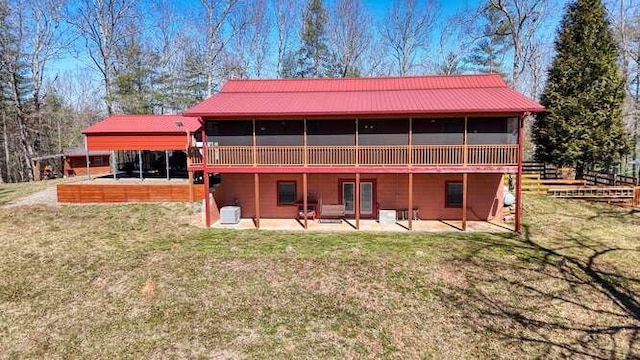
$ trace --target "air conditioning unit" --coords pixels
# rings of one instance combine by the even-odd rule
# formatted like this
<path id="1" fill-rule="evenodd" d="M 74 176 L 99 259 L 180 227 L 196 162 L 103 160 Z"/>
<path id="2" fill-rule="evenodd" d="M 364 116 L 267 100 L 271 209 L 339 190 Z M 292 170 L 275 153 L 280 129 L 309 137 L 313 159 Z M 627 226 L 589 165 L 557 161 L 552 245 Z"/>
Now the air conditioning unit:
<path id="1" fill-rule="evenodd" d="M 240 222 L 241 212 L 241 208 L 238 206 L 223 206 L 220 210 L 220 217 L 219 224 L 237 224 Z"/>

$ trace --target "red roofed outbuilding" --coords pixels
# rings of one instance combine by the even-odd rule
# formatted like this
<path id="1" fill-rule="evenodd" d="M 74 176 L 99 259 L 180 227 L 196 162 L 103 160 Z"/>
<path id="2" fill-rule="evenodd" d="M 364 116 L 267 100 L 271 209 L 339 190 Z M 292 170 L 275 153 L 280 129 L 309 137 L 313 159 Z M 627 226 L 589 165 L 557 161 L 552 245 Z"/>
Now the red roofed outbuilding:
<path id="1" fill-rule="evenodd" d="M 82 133 L 87 136 L 87 146 L 89 150 L 154 150 L 158 151 L 171 150 L 186 150 L 188 143 L 187 133 L 194 133 L 202 127 L 198 118 L 179 115 L 113 115 L 83 130 Z"/>

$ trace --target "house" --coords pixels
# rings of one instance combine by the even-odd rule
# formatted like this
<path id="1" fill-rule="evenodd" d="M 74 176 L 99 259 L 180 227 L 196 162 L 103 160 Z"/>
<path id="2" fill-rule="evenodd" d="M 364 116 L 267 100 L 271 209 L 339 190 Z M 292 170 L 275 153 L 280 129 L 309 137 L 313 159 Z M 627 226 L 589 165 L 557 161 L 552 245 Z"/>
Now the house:
<path id="1" fill-rule="evenodd" d="M 501 217 L 503 205 L 503 174 L 522 174 L 523 122 L 529 114 L 544 111 L 542 106 L 508 87 L 499 74 L 473 75 L 330 79 L 231 80 L 216 94 L 186 111 L 185 116 L 200 118 L 203 125 L 198 136 L 203 148 L 190 150 L 189 171 L 203 171 L 205 193 L 213 193 L 205 203 L 206 226 L 211 226 L 220 207 L 227 205 L 239 205 L 243 217 L 252 218 L 259 229 L 261 218 L 300 218 L 306 229 L 311 216 L 322 216 L 323 208 L 353 219 L 358 229 L 361 219 L 374 219 L 391 209 L 407 219 L 409 230 L 416 219 L 460 220 L 464 230 L 468 220 L 492 221 Z M 516 231 L 520 230 L 521 189 L 517 180 Z M 215 187 L 210 186 L 214 174 L 220 181 Z"/>

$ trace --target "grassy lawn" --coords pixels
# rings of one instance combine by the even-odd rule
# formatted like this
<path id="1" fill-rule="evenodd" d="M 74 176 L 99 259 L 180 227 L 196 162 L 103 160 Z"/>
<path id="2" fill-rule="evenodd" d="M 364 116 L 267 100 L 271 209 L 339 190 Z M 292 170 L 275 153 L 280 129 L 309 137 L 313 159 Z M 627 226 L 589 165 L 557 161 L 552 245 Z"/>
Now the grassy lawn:
<path id="1" fill-rule="evenodd" d="M 350 358 L 371 357 L 394 358 L 640 358 L 640 216 L 624 209 L 530 196 L 526 198 L 525 237 L 506 234 L 423 234 L 321 233 L 202 230 L 191 225 L 194 216 L 185 205 L 19 207 L 0 210 L 0 357 L 109 358 L 121 357 L 148 358 Z"/>

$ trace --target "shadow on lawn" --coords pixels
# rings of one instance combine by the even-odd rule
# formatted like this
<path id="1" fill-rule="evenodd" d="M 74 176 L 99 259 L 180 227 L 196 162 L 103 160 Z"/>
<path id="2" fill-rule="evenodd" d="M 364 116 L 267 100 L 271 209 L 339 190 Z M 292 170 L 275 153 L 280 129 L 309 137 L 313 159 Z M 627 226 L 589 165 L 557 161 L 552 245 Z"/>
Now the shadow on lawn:
<path id="1" fill-rule="evenodd" d="M 446 301 L 453 302 L 462 313 L 466 322 L 473 328 L 508 341 L 512 346 L 534 357 L 587 357 L 601 359 L 640 359 L 640 280 L 618 269 L 611 259 L 620 259 L 639 250 L 614 247 L 580 235 L 565 233 L 562 237 L 562 246 L 552 247 L 532 238 L 529 228 L 525 227 L 525 235 L 520 239 L 510 239 L 491 238 L 479 240 L 474 251 L 456 261 L 466 273 L 466 285 L 443 292 Z"/>

